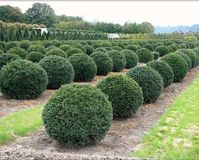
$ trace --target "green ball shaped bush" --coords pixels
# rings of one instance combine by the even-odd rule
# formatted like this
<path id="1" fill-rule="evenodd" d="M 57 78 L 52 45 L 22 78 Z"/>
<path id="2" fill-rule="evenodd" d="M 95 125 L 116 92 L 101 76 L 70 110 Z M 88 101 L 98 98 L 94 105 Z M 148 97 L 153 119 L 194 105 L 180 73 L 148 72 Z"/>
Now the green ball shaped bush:
<path id="1" fill-rule="evenodd" d="M 131 50 L 135 52 L 139 49 L 136 45 L 129 45 L 125 48 Z"/>
<path id="2" fill-rule="evenodd" d="M 192 68 L 196 67 L 198 62 L 197 63 L 198 58 L 197 60 L 197 55 L 193 50 L 189 49 L 182 49 L 178 50 L 180 51 L 187 55 L 187 57 L 188 55 L 192 62 Z"/>
<path id="3" fill-rule="evenodd" d="M 59 56 L 51 55 L 52 56 L 47 56 L 40 61 L 39 62 L 38 64 L 47 72 L 48 78 L 48 88 L 51 89 L 56 89 L 60 87 L 61 85 L 70 83 L 73 81 L 74 77 L 74 70 L 70 62 L 64 58 Z"/>
<path id="4" fill-rule="evenodd" d="M 24 60 L 16 60 L 12 62 L 11 62 L 3 67 L 1 70 L 0 75 L 0 84 L 1 92 L 6 96 L 16 99 L 32 99 L 36 98 L 42 94 L 46 89 L 48 81 L 48 79 L 46 71 L 41 67 L 37 64 L 35 64 L 32 62 Z"/>
<path id="5" fill-rule="evenodd" d="M 153 51 L 154 50 L 153 45 L 149 44 L 147 44 L 142 47 L 145 48 L 146 48 L 150 50 L 151 51 Z"/>
<path id="6" fill-rule="evenodd" d="M 160 74 L 152 68 L 147 66 L 141 66 L 143 67 L 139 67 L 131 68 L 127 73 L 128 77 L 129 76 L 137 82 L 140 86 L 142 88 L 144 100 L 145 103 L 152 103 L 156 101 L 162 92 L 163 88 L 164 85 L 163 80 Z"/>
<path id="7" fill-rule="evenodd" d="M 15 60 L 18 60 L 22 58 L 17 55 L 8 53 L 4 53 L 0 55 L 0 71 L 1 69 L 4 65 L 6 65 L 11 62 Z"/>
<path id="8" fill-rule="evenodd" d="M 112 75 L 114 76 L 110 76 L 103 80 L 99 82 L 100 83 L 96 86 L 107 95 L 112 104 L 113 110 L 113 114 L 114 118 L 117 118 L 126 117 L 132 114 L 132 113 L 136 113 L 136 112 L 143 102 L 143 95 L 142 90 L 136 81 L 133 80 L 127 76 L 121 75 Z"/>
<path id="9" fill-rule="evenodd" d="M 137 52 L 136 53 L 138 57 L 140 63 L 146 63 L 152 60 L 154 60 L 154 55 L 149 49 L 144 48 L 137 50 Z"/>
<path id="10" fill-rule="evenodd" d="M 97 51 L 101 52 L 105 52 L 103 53 L 107 52 L 107 49 L 103 47 L 99 47 L 95 49 L 95 52 L 99 52 Z"/>
<path id="11" fill-rule="evenodd" d="M 80 49 L 83 53 L 86 53 L 86 49 L 85 48 L 82 44 L 78 43 L 76 43 L 72 46 L 75 48 L 76 48 Z"/>
<path id="12" fill-rule="evenodd" d="M 112 44 L 110 42 L 106 41 L 102 41 L 100 44 L 101 46 L 106 47 L 112 47 Z"/>
<path id="13" fill-rule="evenodd" d="M 7 51 L 11 49 L 12 48 L 20 46 L 19 45 L 17 42 L 13 41 L 9 42 L 8 41 L 5 45 L 5 50 Z"/>
<path id="14" fill-rule="evenodd" d="M 135 54 L 136 53 L 128 49 L 126 49 L 121 52 L 124 56 L 126 60 L 126 64 L 125 68 L 129 69 L 130 68 L 135 67 L 138 63 L 139 60 L 137 55 Z"/>
<path id="15" fill-rule="evenodd" d="M 35 51 L 28 53 L 28 55 L 26 56 L 26 60 L 32 61 L 32 62 L 36 63 L 40 61 L 40 60 L 44 58 L 45 54 L 44 56 L 41 52 L 36 52 Z"/>
<path id="16" fill-rule="evenodd" d="M 8 52 L 8 53 L 15 54 L 19 56 L 24 59 L 25 59 L 25 58 L 27 54 L 25 50 L 20 48 L 21 47 L 15 47 L 11 48 Z"/>
<path id="17" fill-rule="evenodd" d="M 83 51 L 81 49 L 77 48 L 71 48 L 69 49 L 68 49 L 66 53 L 67 53 L 68 57 L 69 57 L 75 54 L 83 53 Z"/>
<path id="18" fill-rule="evenodd" d="M 111 57 L 111 58 L 113 62 L 113 70 L 111 71 L 115 72 L 118 72 L 122 70 L 126 65 L 126 60 L 123 54 L 120 52 L 116 50 L 112 50 L 106 53 Z"/>
<path id="19" fill-rule="evenodd" d="M 154 60 L 157 60 L 159 58 L 160 54 L 159 52 L 154 51 L 152 52 L 154 56 Z"/>
<path id="20" fill-rule="evenodd" d="M 171 85 L 172 81 L 173 83 L 174 78 L 174 74 L 172 69 L 166 62 L 159 60 L 155 60 L 148 62 L 147 65 L 154 69 L 160 74 L 162 78 L 164 83 L 164 87 L 166 87 L 170 85 Z"/>
<path id="21" fill-rule="evenodd" d="M 75 73 L 75 77 L 74 80 L 77 81 L 91 81 L 96 75 L 97 71 L 97 67 L 95 62 L 92 58 L 85 54 L 81 53 L 79 54 L 75 54 L 69 57 L 69 61 L 72 65 L 74 69 Z"/>
<path id="22" fill-rule="evenodd" d="M 85 53 L 88 55 L 91 55 L 93 53 L 94 49 L 91 45 L 85 45 L 84 47 L 86 51 Z"/>
<path id="23" fill-rule="evenodd" d="M 94 52 L 94 53 L 89 56 L 95 61 L 95 62 L 97 66 L 97 75 L 106 75 L 110 72 L 112 71 L 113 67 L 113 62 L 109 55 L 105 54 L 107 53 L 101 52 Z"/>
<path id="24" fill-rule="evenodd" d="M 112 50 L 122 51 L 122 48 L 118 46 L 114 46 L 113 45 Z"/>
<path id="25" fill-rule="evenodd" d="M 154 50 L 157 52 L 159 52 L 161 57 L 169 53 L 170 53 L 170 51 L 169 47 L 165 46 L 161 45 L 163 46 L 159 46 Z"/>
<path id="26" fill-rule="evenodd" d="M 59 56 L 64 58 L 68 58 L 68 57 L 67 53 L 62 50 L 58 48 L 56 49 L 51 49 L 50 51 L 46 52 L 47 57 L 48 56 L 53 55 Z"/>
<path id="27" fill-rule="evenodd" d="M 103 139 L 110 128 L 112 123 L 112 117 L 113 117 L 111 104 L 108 99 L 103 92 L 96 88 L 88 85 L 81 85 L 69 84 L 63 86 L 56 92 L 45 106 L 42 114 L 42 118 L 46 129 L 49 136 L 62 143 L 64 143 L 70 146 L 81 146 L 85 145 L 94 144 Z"/>
<path id="28" fill-rule="evenodd" d="M 168 54 L 162 57 L 161 59 L 170 65 L 173 71 L 174 75 L 174 82 L 181 82 L 184 78 L 186 74 L 188 71 L 188 66 L 186 61 L 179 55 L 174 53 L 169 53 L 171 54 Z"/>
<path id="29" fill-rule="evenodd" d="M 23 40 L 22 42 L 21 40 L 19 44 L 20 48 L 21 48 L 26 50 L 28 47 L 29 49 L 29 47 L 31 44 L 32 43 L 28 40 Z"/>
<path id="30" fill-rule="evenodd" d="M 40 52 L 43 54 L 46 54 L 46 51 L 44 47 L 40 45 L 31 45 L 27 50 L 29 53 L 33 51 Z"/>
<path id="31" fill-rule="evenodd" d="M 59 48 L 65 52 L 71 48 L 71 46 L 69 45 L 61 45 Z"/>
<path id="32" fill-rule="evenodd" d="M 188 66 L 188 70 L 190 70 L 192 67 L 192 62 L 190 58 L 188 57 L 190 56 L 188 56 L 182 52 L 178 50 L 179 51 L 175 51 L 174 53 L 179 55 L 186 61 Z"/>

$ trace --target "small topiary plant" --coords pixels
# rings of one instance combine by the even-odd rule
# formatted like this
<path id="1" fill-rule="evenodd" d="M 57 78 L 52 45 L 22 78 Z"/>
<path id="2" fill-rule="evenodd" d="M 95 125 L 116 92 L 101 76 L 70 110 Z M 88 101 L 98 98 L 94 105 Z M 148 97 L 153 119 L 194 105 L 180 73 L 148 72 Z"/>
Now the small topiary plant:
<path id="1" fill-rule="evenodd" d="M 170 65 L 173 71 L 174 75 L 174 82 L 181 82 L 184 78 L 186 74 L 188 71 L 188 66 L 185 60 L 179 55 L 174 53 L 169 53 L 171 54 L 168 54 L 162 57 L 161 59 Z"/>
<path id="2" fill-rule="evenodd" d="M 101 43 L 100 41 L 100 45 L 104 47 L 112 47 L 112 44 L 110 42 L 106 41 L 102 41 Z"/>
<path id="3" fill-rule="evenodd" d="M 147 44 L 142 47 L 145 48 L 146 48 L 150 50 L 151 51 L 153 51 L 154 50 L 153 45 L 149 44 Z"/>
<path id="4" fill-rule="evenodd" d="M 152 52 L 154 55 L 154 60 L 157 60 L 158 59 L 160 55 L 159 52 L 154 51 Z"/>
<path id="5" fill-rule="evenodd" d="M 99 47 L 95 49 L 95 52 L 99 52 L 97 51 L 101 52 L 105 52 L 103 53 L 107 52 L 107 49 L 103 47 Z"/>
<path id="6" fill-rule="evenodd" d="M 126 64 L 126 60 L 123 54 L 116 50 L 112 50 L 106 53 L 111 57 L 111 58 L 113 62 L 113 70 L 111 71 L 115 72 L 118 72 L 122 70 L 125 66 Z"/>
<path id="7" fill-rule="evenodd" d="M 75 79 L 73 80 L 78 81 L 91 81 L 95 76 L 97 72 L 97 67 L 95 62 L 92 58 L 87 55 L 83 53 L 79 53 L 81 54 L 75 54 L 69 57 L 69 61 L 73 66 L 75 73 Z"/>
<path id="8" fill-rule="evenodd" d="M 112 71 L 113 67 L 113 62 L 109 55 L 105 54 L 107 53 L 101 52 L 94 52 L 94 53 L 89 56 L 95 61 L 95 62 L 97 66 L 97 75 L 106 75 L 110 72 Z"/>
<path id="9" fill-rule="evenodd" d="M 126 49 L 121 52 L 124 56 L 126 60 L 126 64 L 125 68 L 129 69 L 130 68 L 135 67 L 138 63 L 139 60 L 137 55 L 135 54 L 136 53 L 128 49 Z"/>
<path id="10" fill-rule="evenodd" d="M 53 55 L 49 56 L 47 56 L 40 61 L 39 62 L 38 64 L 47 72 L 48 78 L 48 88 L 51 89 L 56 89 L 60 87 L 61 85 L 70 83 L 73 81 L 74 77 L 74 70 L 70 62 L 64 58 L 59 56 Z"/>
<path id="11" fill-rule="evenodd" d="M 0 71 L 1 69 L 4 65 L 6 65 L 11 62 L 15 60 L 17 60 L 21 59 L 18 55 L 7 53 L 3 53 L 5 54 L 1 54 L 0 57 Z"/>
<path id="12" fill-rule="evenodd" d="M 91 55 L 93 53 L 94 49 L 91 45 L 85 45 L 84 47 L 86 51 L 85 53 L 88 55 Z"/>
<path id="13" fill-rule="evenodd" d="M 17 42 L 13 41 L 9 42 L 8 41 L 5 45 L 5 50 L 7 51 L 11 49 L 12 48 L 20 46 L 19 45 Z"/>
<path id="14" fill-rule="evenodd" d="M 144 102 L 147 103 L 152 103 L 156 101 L 162 92 L 164 84 L 161 75 L 152 68 L 147 66 L 141 66 L 143 67 L 139 67 L 131 68 L 127 73 L 127 75 L 131 77 L 133 79 L 139 84 L 142 89 L 144 98 Z"/>
<path id="15" fill-rule="evenodd" d="M 31 62 L 37 63 L 38 62 L 46 56 L 40 52 L 33 51 L 33 52 L 28 53 L 27 57 L 26 55 L 26 60 L 33 61 Z"/>
<path id="16" fill-rule="evenodd" d="M 159 60 L 155 60 L 148 62 L 147 65 L 154 69 L 160 74 L 162 78 L 164 83 L 164 87 L 167 87 L 168 86 L 173 82 L 174 78 L 174 74 L 172 69 L 166 62 Z"/>
<path id="17" fill-rule="evenodd" d="M 58 48 L 56 49 L 51 49 L 50 51 L 46 52 L 47 57 L 48 56 L 53 55 L 59 56 L 64 58 L 68 58 L 68 57 L 67 53 L 62 50 Z"/>
<path id="18" fill-rule="evenodd" d="M 132 114 L 132 113 L 136 113 L 136 112 L 143 102 L 143 95 L 142 90 L 136 81 L 133 80 L 127 76 L 121 75 L 112 75 L 114 76 L 110 76 L 98 83 L 97 87 L 107 95 L 112 104 L 113 110 L 113 114 L 114 118 L 125 117 L 126 117 Z"/>
<path id="19" fill-rule="evenodd" d="M 15 54 L 19 56 L 24 59 L 25 59 L 26 55 L 27 55 L 25 50 L 20 48 L 21 47 L 15 47 L 11 48 L 8 52 L 8 53 Z"/>
<path id="20" fill-rule="evenodd" d="M 157 52 L 159 52 L 161 57 L 169 53 L 170 53 L 170 51 L 169 47 L 165 46 L 161 45 L 163 46 L 159 46 L 154 50 Z"/>
<path id="21" fill-rule="evenodd" d="M 68 57 L 69 57 L 75 54 L 79 53 L 83 53 L 83 51 L 81 49 L 77 48 L 72 48 L 68 49 L 66 53 L 67 53 Z"/>
<path id="22" fill-rule="evenodd" d="M 137 45 L 129 45 L 125 48 L 131 50 L 135 52 L 139 49 Z"/>
<path id="23" fill-rule="evenodd" d="M 43 54 L 46 54 L 46 51 L 44 47 L 40 45 L 32 45 L 27 49 L 29 53 L 33 51 L 40 52 Z"/>
<path id="24" fill-rule="evenodd" d="M 142 63 L 146 63 L 152 60 L 154 60 L 154 55 L 149 49 L 143 48 L 138 50 L 137 51 L 136 53 L 139 59 L 139 62 Z"/>
<path id="25" fill-rule="evenodd" d="M 188 70 L 190 70 L 192 67 L 192 62 L 190 58 L 188 57 L 190 56 L 188 56 L 182 52 L 178 50 L 173 53 L 180 55 L 185 61 L 186 61 L 188 66 Z"/>
<path id="26" fill-rule="evenodd" d="M 65 52 L 71 48 L 71 46 L 69 45 L 61 45 L 59 48 Z"/>
<path id="27" fill-rule="evenodd" d="M 114 46 L 113 45 L 112 50 L 122 51 L 122 48 L 118 46 Z"/>
<path id="28" fill-rule="evenodd" d="M 19 44 L 20 48 L 21 48 L 26 50 L 31 44 L 32 43 L 28 40 L 23 40 L 22 42 L 21 40 Z"/>
<path id="29" fill-rule="evenodd" d="M 16 60 L 6 65 L 1 69 L 0 76 L 0 82 L 1 92 L 6 96 L 16 99 L 32 99 L 36 98 L 43 93 L 46 89 L 48 81 L 48 79 L 46 71 L 38 65 L 26 60 Z"/>
<path id="30" fill-rule="evenodd" d="M 94 87 L 87 85 L 81 85 L 69 84 L 63 86 L 56 92 L 45 106 L 42 114 L 42 118 L 47 132 L 49 136 L 59 141 L 68 145 L 81 146 L 85 145 L 94 144 L 103 139 L 110 128 L 112 121 L 112 117 L 113 117 L 111 104 L 105 94 L 98 89 Z"/>
<path id="31" fill-rule="evenodd" d="M 86 49 L 84 47 L 81 43 L 76 43 L 72 46 L 75 48 L 76 48 L 80 49 L 83 53 L 86 53 Z"/>

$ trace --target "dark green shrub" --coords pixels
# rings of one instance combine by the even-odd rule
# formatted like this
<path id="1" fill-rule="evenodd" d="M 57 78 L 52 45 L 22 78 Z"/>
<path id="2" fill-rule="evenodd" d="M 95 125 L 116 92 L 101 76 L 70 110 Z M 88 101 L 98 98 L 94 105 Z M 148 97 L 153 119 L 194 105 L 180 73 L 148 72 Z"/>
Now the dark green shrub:
<path id="1" fill-rule="evenodd" d="M 150 50 L 151 51 L 153 51 L 154 50 L 153 45 L 149 44 L 147 44 L 142 47 L 145 48 L 146 48 Z"/>
<path id="2" fill-rule="evenodd" d="M 174 53 L 169 53 L 171 54 L 168 54 L 162 57 L 161 59 L 170 65 L 173 71 L 174 75 L 174 82 L 181 82 L 184 78 L 188 70 L 188 66 L 185 60 L 179 55 Z"/>
<path id="3" fill-rule="evenodd" d="M 53 45 L 52 41 L 43 41 L 43 44 L 44 48 L 49 48 L 47 47 L 53 46 Z"/>
<path id="4" fill-rule="evenodd" d="M 78 42 L 80 43 L 80 44 L 84 46 L 89 44 L 84 40 L 82 40 Z"/>
<path id="5" fill-rule="evenodd" d="M 40 95 L 46 90 L 48 79 L 46 71 L 38 65 L 26 60 L 14 60 L 16 61 L 11 62 L 3 67 L 1 70 L 0 78 L 0 82 L 1 92 L 6 96 L 16 99 L 32 99 L 36 98 Z"/>
<path id="6" fill-rule="evenodd" d="M 94 49 L 98 48 L 99 47 L 104 47 L 102 45 L 98 43 L 95 43 L 92 45 Z"/>
<path id="7" fill-rule="evenodd" d="M 57 47 L 61 46 L 62 45 L 62 41 L 56 40 L 52 40 L 53 45 Z"/>
<path id="8" fill-rule="evenodd" d="M 159 52 L 154 51 L 152 52 L 154 56 L 154 60 L 157 60 L 159 58 L 160 54 Z"/>
<path id="9" fill-rule="evenodd" d="M 47 53 L 46 52 L 45 48 L 43 46 L 37 45 L 32 45 L 27 49 L 29 53 L 33 51 L 40 52 L 43 54 Z"/>
<path id="10" fill-rule="evenodd" d="M 75 43 L 73 46 L 73 48 L 78 48 L 79 49 L 84 53 L 86 53 L 86 50 L 83 45 L 79 43 Z"/>
<path id="11" fill-rule="evenodd" d="M 136 53 L 138 57 L 140 63 L 146 63 L 152 60 L 154 60 L 154 55 L 149 49 L 144 48 L 137 50 L 137 52 Z"/>
<path id="12" fill-rule="evenodd" d="M 164 45 L 158 47 L 154 50 L 157 52 L 159 52 L 161 57 L 169 53 L 170 53 L 170 49 L 166 46 L 162 46 Z"/>
<path id="13" fill-rule="evenodd" d="M 32 43 L 28 40 L 23 40 L 22 42 L 21 40 L 19 44 L 20 48 L 27 50 L 25 49 L 28 49 L 31 44 Z"/>
<path id="14" fill-rule="evenodd" d="M 43 121 L 46 129 L 49 136 L 59 141 L 68 145 L 84 145 L 93 144 L 99 141 L 104 138 L 110 127 L 112 123 L 112 117 L 113 117 L 111 104 L 105 94 L 98 89 L 94 87 L 87 85 L 81 85 L 69 84 L 63 86 L 56 92 L 45 106 L 42 115 Z"/>
<path id="15" fill-rule="evenodd" d="M 131 77 L 133 79 L 139 84 L 142 89 L 144 98 L 144 102 L 147 103 L 152 103 L 156 101 L 160 95 L 163 89 L 163 80 L 160 74 L 153 69 L 153 68 L 146 66 L 141 66 L 143 67 L 138 67 L 132 68 L 128 71 L 127 75 Z"/>
<path id="16" fill-rule="evenodd" d="M 124 56 L 126 60 L 126 64 L 125 68 L 129 69 L 130 68 L 135 67 L 138 63 L 139 60 L 138 57 L 135 53 L 136 52 L 131 51 L 133 50 L 126 49 L 121 52 Z"/>
<path id="17" fill-rule="evenodd" d="M 13 47 L 15 48 L 11 48 L 8 52 L 12 54 L 15 54 L 19 56 L 24 59 L 26 56 L 27 55 L 25 50 L 19 47 Z"/>
<path id="18" fill-rule="evenodd" d="M 17 55 L 8 53 L 4 53 L 0 55 L 0 71 L 2 67 L 7 64 L 15 60 L 22 59 Z"/>
<path id="19" fill-rule="evenodd" d="M 113 45 L 112 50 L 122 51 L 122 48 L 118 46 L 114 46 Z"/>
<path id="20" fill-rule="evenodd" d="M 182 52 L 178 50 L 173 53 L 180 55 L 187 63 L 188 69 L 189 71 L 192 67 L 192 62 L 190 58 L 188 57 L 190 56 L 188 56 Z"/>
<path id="21" fill-rule="evenodd" d="M 0 55 L 4 53 L 3 50 L 0 49 Z"/>
<path id="22" fill-rule="evenodd" d="M 70 62 L 64 58 L 59 56 L 53 55 L 49 56 L 47 56 L 40 61 L 39 62 L 38 64 L 47 72 L 48 78 L 48 88 L 51 89 L 56 89 L 60 87 L 61 85 L 65 84 L 70 83 L 73 81 L 74 77 L 74 70 Z"/>
<path id="23" fill-rule="evenodd" d="M 135 52 L 139 49 L 141 49 L 136 46 L 138 45 L 129 45 L 125 48 L 131 50 Z"/>
<path id="24" fill-rule="evenodd" d="M 170 49 L 171 47 L 173 51 L 176 51 L 178 49 L 178 45 L 174 44 L 169 45 Z"/>
<path id="25" fill-rule="evenodd" d="M 112 44 L 110 42 L 106 41 L 103 41 L 99 44 L 103 47 L 112 47 Z"/>
<path id="26" fill-rule="evenodd" d="M 106 75 L 110 72 L 112 71 L 113 67 L 113 62 L 111 58 L 110 59 L 109 55 L 103 52 L 94 52 L 94 53 L 89 56 L 95 61 L 95 62 L 97 66 L 97 75 Z"/>
<path id="27" fill-rule="evenodd" d="M 12 41 L 13 42 L 7 42 L 5 46 L 5 50 L 7 51 L 11 49 L 11 48 L 18 47 L 20 45 L 16 42 Z"/>
<path id="28" fill-rule="evenodd" d="M 50 46 L 46 48 L 45 47 L 46 52 L 47 52 L 54 49 L 60 49 L 58 47 L 54 46 Z"/>
<path id="29" fill-rule="evenodd" d="M 108 50 L 103 47 L 99 47 L 95 49 L 95 52 L 105 52 L 103 53 L 108 52 L 106 51 Z"/>
<path id="30" fill-rule="evenodd" d="M 78 81 L 91 81 L 95 76 L 97 72 L 97 67 L 95 62 L 92 58 L 87 55 L 83 53 L 79 53 L 81 54 L 75 54 L 69 57 L 69 61 L 73 66 L 75 73 L 75 79 L 73 80 Z"/>
<path id="31" fill-rule="evenodd" d="M 192 68 L 196 67 L 198 62 L 197 63 L 198 58 L 197 60 L 197 55 L 193 50 L 189 49 L 181 49 L 178 51 L 182 52 L 188 56 L 189 56 L 190 60 L 191 58 L 192 64 Z"/>
<path id="32" fill-rule="evenodd" d="M 67 53 L 62 50 L 58 48 L 56 49 L 51 49 L 50 51 L 46 52 L 46 54 L 47 56 L 52 55 L 54 55 L 59 56 L 64 58 L 68 58 L 68 57 Z"/>
<path id="33" fill-rule="evenodd" d="M 68 56 L 69 57 L 75 54 L 83 53 L 83 51 L 81 49 L 77 48 L 71 48 L 66 52 Z"/>
<path id="34" fill-rule="evenodd" d="M 106 53 L 111 57 L 111 58 L 113 62 L 113 70 L 111 71 L 115 72 L 118 72 L 122 70 L 125 66 L 126 65 L 126 61 L 124 55 L 118 51 L 116 50 L 112 50 Z"/>
<path id="35" fill-rule="evenodd" d="M 34 52 L 30 52 L 26 57 L 26 60 L 32 61 L 32 62 L 36 63 L 40 61 L 40 60 L 44 58 L 44 55 L 42 53 L 33 51 Z"/>
<path id="36" fill-rule="evenodd" d="M 59 48 L 65 52 L 71 48 L 71 46 L 69 45 L 61 45 Z"/>
<path id="37" fill-rule="evenodd" d="M 174 78 L 174 74 L 172 69 L 166 62 L 159 60 L 155 60 L 148 62 L 147 65 L 154 69 L 160 74 L 162 78 L 164 83 L 164 87 L 167 87 L 168 86 L 173 82 Z"/>
<path id="38" fill-rule="evenodd" d="M 112 104 L 113 110 L 113 114 L 114 118 L 125 117 L 126 117 L 132 114 L 132 113 L 136 113 L 136 112 L 140 106 L 141 106 L 143 101 L 143 97 L 142 90 L 136 81 L 133 80 L 127 76 L 121 75 L 112 75 L 114 76 L 110 76 L 98 83 L 97 87 L 107 95 Z"/>
<path id="39" fill-rule="evenodd" d="M 94 49 L 91 45 L 85 45 L 84 47 L 86 51 L 85 53 L 88 55 L 91 55 L 93 53 Z"/>

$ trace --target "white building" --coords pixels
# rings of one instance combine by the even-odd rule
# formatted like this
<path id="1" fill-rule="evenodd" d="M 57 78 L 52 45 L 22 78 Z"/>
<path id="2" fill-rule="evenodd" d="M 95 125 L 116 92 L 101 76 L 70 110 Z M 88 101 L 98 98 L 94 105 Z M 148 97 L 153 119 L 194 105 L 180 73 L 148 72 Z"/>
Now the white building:
<path id="1" fill-rule="evenodd" d="M 108 34 L 108 39 L 116 39 L 120 38 L 119 35 L 120 34 L 114 33 L 110 33 L 112 34 Z"/>
<path id="2" fill-rule="evenodd" d="M 49 33 L 48 32 L 47 28 L 31 28 L 34 30 L 40 30 L 41 32 L 41 36 L 45 31 L 45 33 Z"/>

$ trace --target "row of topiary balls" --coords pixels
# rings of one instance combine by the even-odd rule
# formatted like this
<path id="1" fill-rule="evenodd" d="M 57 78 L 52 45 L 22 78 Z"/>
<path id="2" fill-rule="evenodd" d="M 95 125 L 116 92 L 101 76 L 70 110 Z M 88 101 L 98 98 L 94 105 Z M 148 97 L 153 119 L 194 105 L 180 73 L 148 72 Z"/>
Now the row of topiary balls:
<path id="1" fill-rule="evenodd" d="M 175 53 L 167 54 L 160 59 L 151 61 L 144 66 L 138 66 L 129 70 L 126 75 L 112 75 L 99 82 L 96 87 L 85 85 L 70 84 L 62 86 L 52 97 L 46 105 L 45 105 L 42 116 L 46 130 L 50 137 L 68 145 L 83 145 L 94 144 L 103 139 L 111 126 L 112 118 L 122 118 L 127 117 L 138 110 L 143 103 L 151 103 L 156 101 L 162 92 L 164 87 L 168 86 L 173 82 L 181 82 L 185 76 L 189 69 L 196 67 L 199 63 L 198 59 L 198 55 L 192 53 L 194 52 L 187 51 L 183 53 L 182 51 L 178 51 Z"/>

